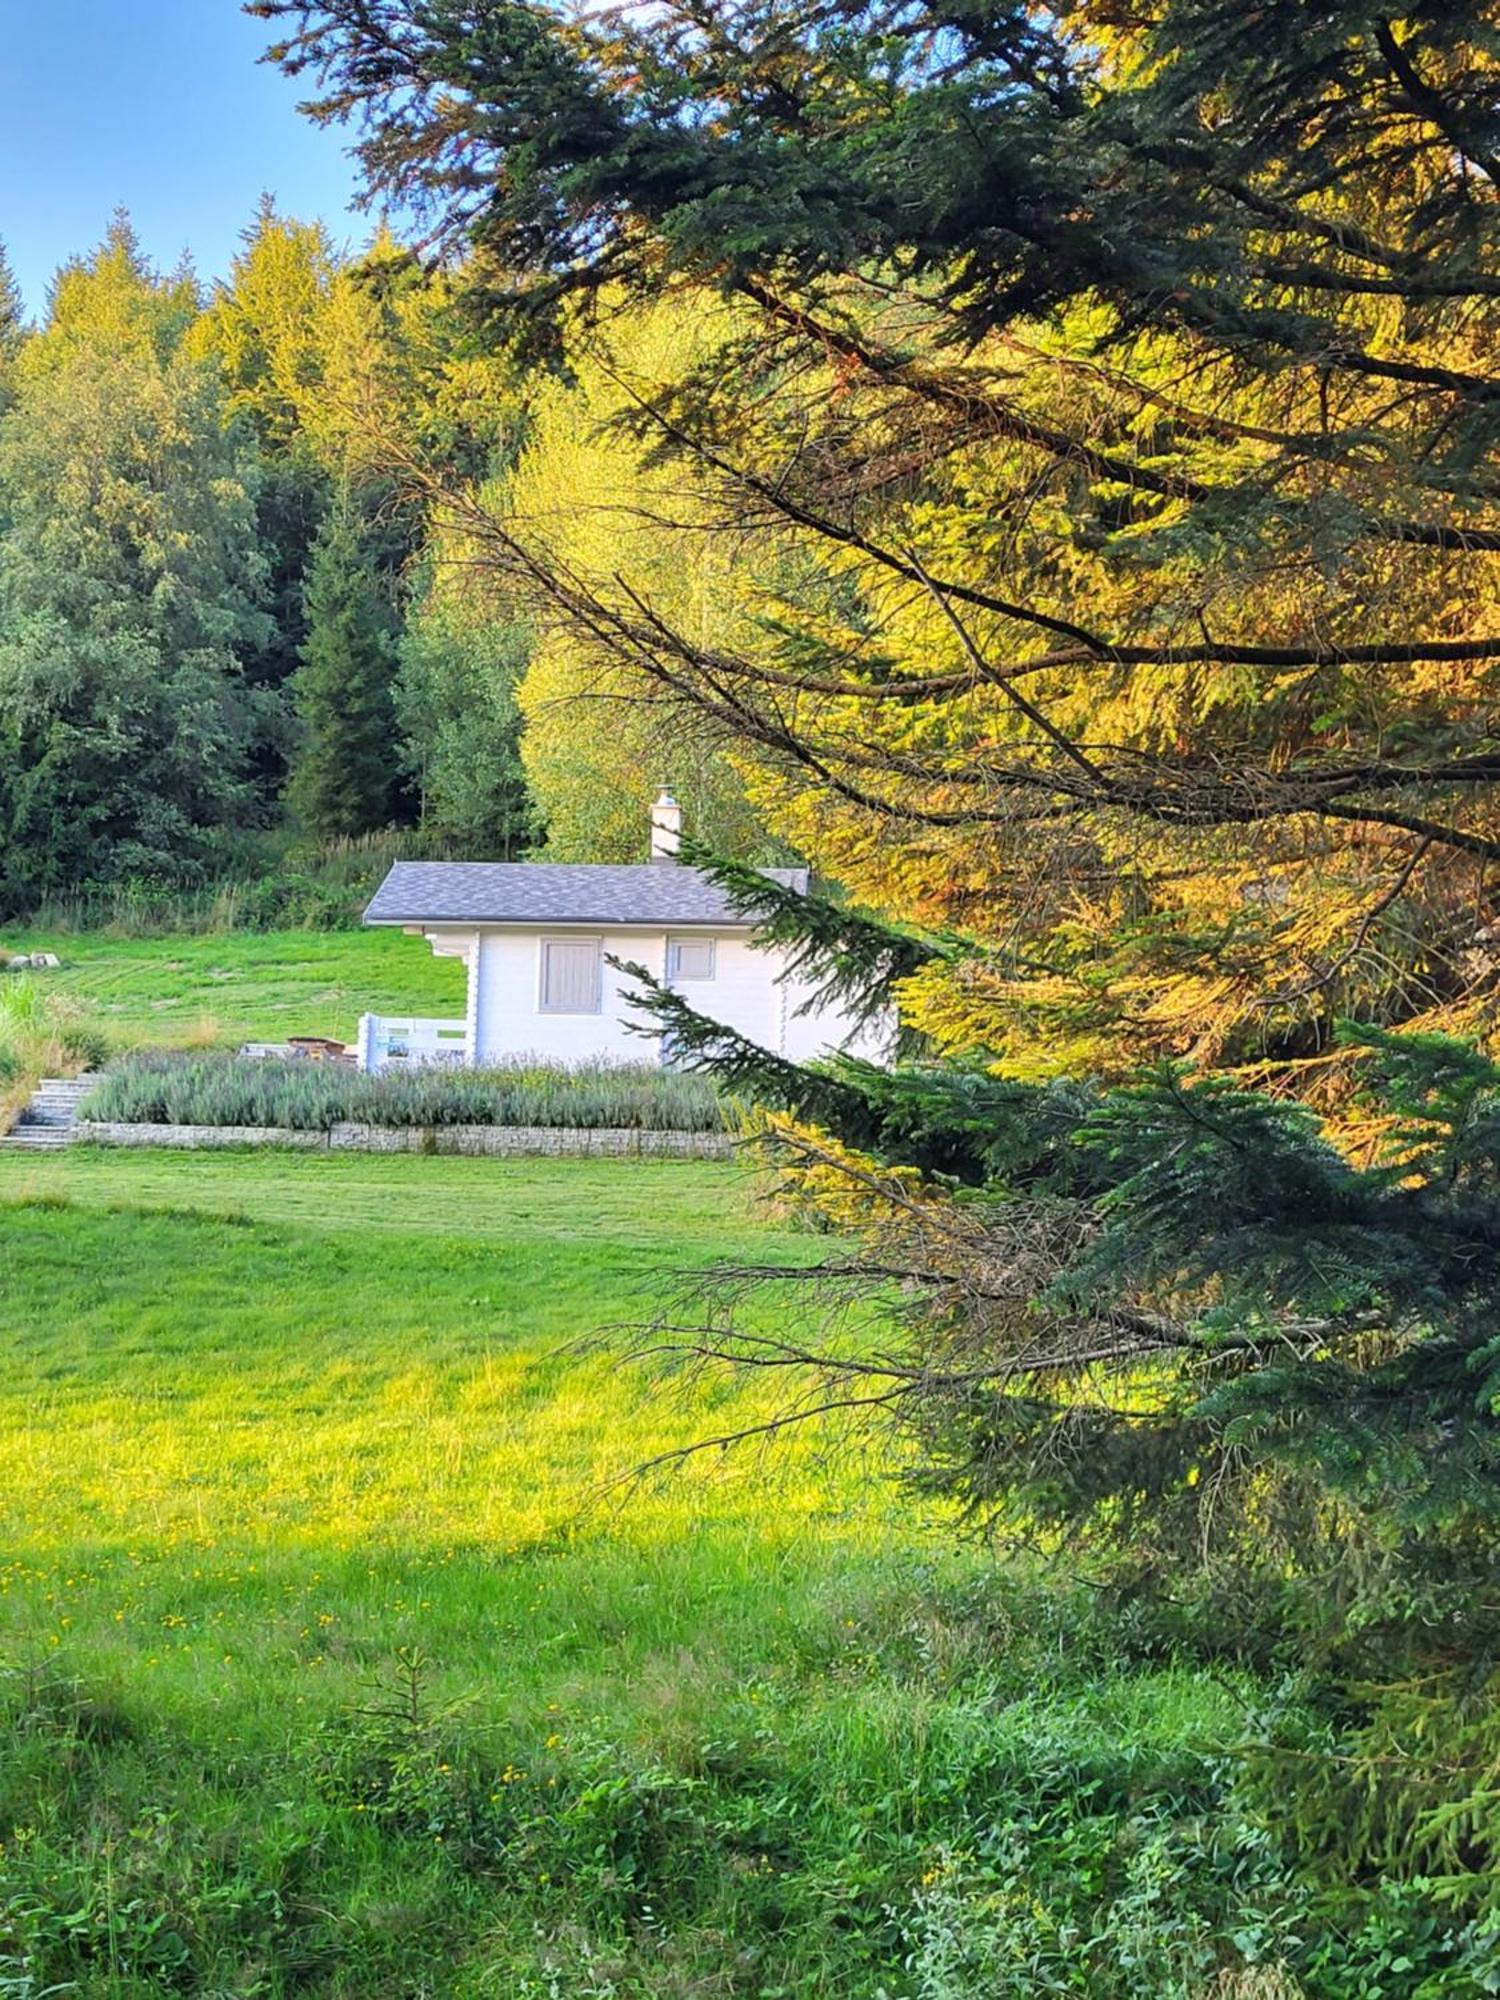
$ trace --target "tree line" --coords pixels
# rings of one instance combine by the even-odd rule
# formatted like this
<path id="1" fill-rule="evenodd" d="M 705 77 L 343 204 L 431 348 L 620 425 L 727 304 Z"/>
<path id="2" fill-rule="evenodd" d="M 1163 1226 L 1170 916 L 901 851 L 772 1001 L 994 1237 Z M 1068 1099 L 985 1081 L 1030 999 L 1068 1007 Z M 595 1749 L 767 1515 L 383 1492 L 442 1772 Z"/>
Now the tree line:
<path id="1" fill-rule="evenodd" d="M 694 733 L 645 713 L 601 727 L 588 668 L 549 652 L 522 598 L 478 565 L 462 514 L 433 497 L 460 490 L 489 510 L 532 506 L 581 520 L 596 485 L 626 487 L 623 445 L 595 435 L 603 386 L 586 371 L 562 384 L 487 357 L 457 305 L 464 274 L 432 272 L 385 232 L 358 257 L 338 257 L 322 229 L 285 218 L 265 203 L 225 281 L 205 289 L 190 271 L 153 271 L 122 215 L 96 250 L 63 266 L 34 328 L 0 250 L 0 914 L 20 916 L 60 896 L 125 884 L 165 889 L 259 868 L 288 836 L 326 843 L 402 827 L 440 851 L 479 858 L 517 857 L 543 841 L 562 858 L 636 859 L 651 786 L 676 783 L 709 832 L 738 852 L 763 839 L 739 780 Z"/>

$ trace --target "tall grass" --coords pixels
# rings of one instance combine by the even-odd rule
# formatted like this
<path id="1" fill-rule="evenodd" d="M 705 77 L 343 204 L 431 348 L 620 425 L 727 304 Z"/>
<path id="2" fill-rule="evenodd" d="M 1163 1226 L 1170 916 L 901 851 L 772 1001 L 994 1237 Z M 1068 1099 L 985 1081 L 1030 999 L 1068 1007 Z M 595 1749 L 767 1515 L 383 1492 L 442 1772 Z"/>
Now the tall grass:
<path id="1" fill-rule="evenodd" d="M 29 974 L 9 974 L 0 969 L 0 1132 L 7 1131 L 41 1076 L 77 1073 L 104 1059 L 107 1052 L 103 1037 L 91 1024 L 84 1008 Z"/>
<path id="2" fill-rule="evenodd" d="M 451 846 L 417 830 L 395 829 L 355 839 L 293 844 L 270 836 L 226 846 L 220 865 L 198 882 L 174 883 L 134 878 L 112 884 L 84 884 L 28 913 L 28 927 L 53 934 L 72 935 L 103 932 L 122 938 L 206 935 L 291 929 L 330 930 L 354 927 L 378 884 L 396 859 L 460 859 Z"/>
<path id="3" fill-rule="evenodd" d="M 104 1076 L 83 1107 L 82 1117 L 95 1122 L 272 1127 L 324 1131 L 340 1123 L 422 1128 L 473 1125 L 688 1131 L 722 1130 L 724 1120 L 718 1098 L 704 1079 L 643 1064 L 587 1063 L 564 1067 L 520 1060 L 479 1069 L 430 1068 L 368 1076 L 336 1064 L 245 1060 L 222 1052 L 199 1054 L 143 1050 L 122 1059 Z"/>

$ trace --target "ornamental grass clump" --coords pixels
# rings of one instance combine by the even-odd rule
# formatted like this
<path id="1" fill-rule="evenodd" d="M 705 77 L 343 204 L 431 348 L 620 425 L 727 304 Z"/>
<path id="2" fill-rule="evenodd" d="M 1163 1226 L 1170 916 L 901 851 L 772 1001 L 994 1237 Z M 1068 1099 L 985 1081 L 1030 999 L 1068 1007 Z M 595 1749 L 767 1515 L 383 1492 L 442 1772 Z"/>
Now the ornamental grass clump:
<path id="1" fill-rule="evenodd" d="M 83 1009 L 66 996 L 53 991 L 28 973 L 0 975 L 0 1133 L 8 1129 L 40 1078 L 51 1075 L 70 1075 L 102 1062 L 108 1054 L 106 1037 L 90 1023 Z"/>
<path id="2" fill-rule="evenodd" d="M 718 1095 L 705 1079 L 640 1063 L 588 1063 L 565 1067 L 522 1061 L 476 1069 L 433 1067 L 368 1076 L 339 1064 L 247 1059 L 223 1053 L 191 1054 L 143 1051 L 124 1058 L 104 1076 L 81 1110 L 89 1122 L 328 1130 L 340 1123 L 429 1128 L 471 1125 L 686 1131 L 721 1130 L 725 1122 Z"/>

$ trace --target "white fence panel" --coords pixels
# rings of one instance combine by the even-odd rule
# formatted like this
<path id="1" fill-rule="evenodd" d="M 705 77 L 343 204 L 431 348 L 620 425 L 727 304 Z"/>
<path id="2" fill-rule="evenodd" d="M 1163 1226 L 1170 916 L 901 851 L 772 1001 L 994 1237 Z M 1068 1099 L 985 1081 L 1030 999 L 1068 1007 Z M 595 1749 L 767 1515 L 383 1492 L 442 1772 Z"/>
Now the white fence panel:
<path id="1" fill-rule="evenodd" d="M 384 1017 L 368 1014 L 361 1018 L 358 1048 L 358 1068 L 375 1073 L 390 1068 L 414 1068 L 437 1064 L 461 1065 L 468 1061 L 468 1030 L 466 1021 Z"/>

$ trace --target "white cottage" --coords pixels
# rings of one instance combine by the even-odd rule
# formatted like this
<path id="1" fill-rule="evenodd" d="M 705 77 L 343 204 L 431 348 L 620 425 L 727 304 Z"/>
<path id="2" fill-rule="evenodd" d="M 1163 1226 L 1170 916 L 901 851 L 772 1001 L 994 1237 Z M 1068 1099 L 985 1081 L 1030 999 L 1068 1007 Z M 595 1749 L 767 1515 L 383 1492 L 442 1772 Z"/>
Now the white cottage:
<path id="1" fill-rule="evenodd" d="M 446 1058 L 476 1064 L 529 1056 L 563 1064 L 592 1059 L 641 1061 L 660 1054 L 660 1043 L 631 1030 L 644 1019 L 626 1003 L 630 982 L 607 962 L 611 958 L 641 964 L 663 983 L 682 990 L 697 1010 L 792 1060 L 805 1060 L 840 1047 L 878 1056 L 887 1038 L 826 1007 L 803 1012 L 815 988 L 791 975 L 786 950 L 755 943 L 753 921 L 739 916 L 710 877 L 680 862 L 681 810 L 665 792 L 652 810 L 651 862 L 637 865 L 397 863 L 366 911 L 365 923 L 423 935 L 438 955 L 462 958 L 467 968 L 467 1011 L 463 1021 L 395 1021 L 367 1015 L 361 1027 L 360 1065 L 370 1069 Z M 772 878 L 805 893 L 806 870 L 767 870 Z"/>

